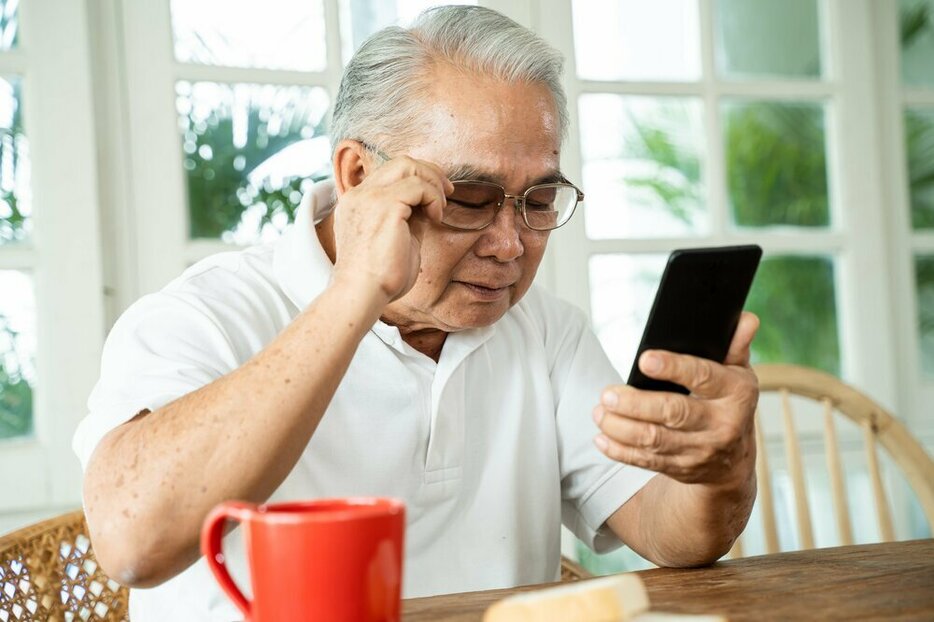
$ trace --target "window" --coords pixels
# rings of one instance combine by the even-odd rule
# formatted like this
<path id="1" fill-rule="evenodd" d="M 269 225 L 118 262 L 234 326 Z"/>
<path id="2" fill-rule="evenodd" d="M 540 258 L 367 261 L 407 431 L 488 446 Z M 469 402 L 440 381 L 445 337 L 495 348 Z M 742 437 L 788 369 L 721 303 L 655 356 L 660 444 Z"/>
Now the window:
<path id="1" fill-rule="evenodd" d="M 79 22 L 85 6 L 79 0 L 37 0 L 21 4 L 13 0 L 0 0 L 0 473 L 4 473 L 1 524 L 6 513 L 44 511 L 54 507 L 73 506 L 80 500 L 80 469 L 70 449 L 71 433 L 83 414 L 99 361 L 104 326 L 93 131 L 87 32 L 71 28 Z"/>

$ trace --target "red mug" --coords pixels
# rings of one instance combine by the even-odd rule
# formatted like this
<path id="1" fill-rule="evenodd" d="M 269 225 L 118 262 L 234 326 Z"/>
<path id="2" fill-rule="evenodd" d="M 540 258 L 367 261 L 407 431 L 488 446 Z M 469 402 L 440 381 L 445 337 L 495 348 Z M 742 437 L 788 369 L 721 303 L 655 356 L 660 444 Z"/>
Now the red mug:
<path id="1" fill-rule="evenodd" d="M 405 508 L 401 501 L 387 498 L 345 498 L 258 505 L 240 502 L 224 502 L 214 508 L 204 522 L 201 535 L 201 550 L 221 587 L 250 622 L 266 622 L 316 620 L 331 622 L 397 622 L 401 616 L 402 563 L 404 551 Z M 225 524 L 229 520 L 240 521 L 246 547 L 253 597 L 249 601 L 233 581 L 227 569 L 222 549 Z"/>

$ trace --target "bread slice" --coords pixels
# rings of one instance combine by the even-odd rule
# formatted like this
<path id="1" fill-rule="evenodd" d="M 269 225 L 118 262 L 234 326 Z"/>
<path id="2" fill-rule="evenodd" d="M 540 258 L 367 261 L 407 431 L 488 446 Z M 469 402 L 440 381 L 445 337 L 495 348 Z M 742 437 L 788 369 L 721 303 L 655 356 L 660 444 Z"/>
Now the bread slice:
<path id="1" fill-rule="evenodd" d="M 511 596 L 495 603 L 486 611 L 482 622 L 617 622 L 630 620 L 649 608 L 648 596 L 642 580 L 634 574 L 620 574 L 614 576 L 578 582 Z"/>

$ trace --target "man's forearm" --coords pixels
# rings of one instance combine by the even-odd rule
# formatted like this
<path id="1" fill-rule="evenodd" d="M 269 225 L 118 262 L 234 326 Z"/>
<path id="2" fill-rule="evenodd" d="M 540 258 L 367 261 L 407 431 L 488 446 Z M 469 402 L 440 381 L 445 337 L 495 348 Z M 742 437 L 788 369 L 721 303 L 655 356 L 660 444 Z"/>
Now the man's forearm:
<path id="1" fill-rule="evenodd" d="M 699 566 L 714 562 L 727 552 L 744 528 L 756 496 L 755 472 L 729 486 L 714 487 L 701 484 L 684 484 L 663 475 L 657 475 L 635 496 L 618 510 L 608 521 L 608 525 L 628 546 L 647 559 L 660 566 L 677 567 Z"/>
<path id="2" fill-rule="evenodd" d="M 237 370 L 161 408 L 110 431 L 92 455 L 85 478 L 84 497 L 87 516 L 97 555 L 106 569 L 124 584 L 142 586 L 157 584 L 178 573 L 197 559 L 200 524 L 207 512 L 220 501 L 233 498 L 261 502 L 267 499 L 291 471 L 318 425 L 363 336 L 378 318 L 386 300 L 363 284 L 333 284 L 264 349 Z"/>

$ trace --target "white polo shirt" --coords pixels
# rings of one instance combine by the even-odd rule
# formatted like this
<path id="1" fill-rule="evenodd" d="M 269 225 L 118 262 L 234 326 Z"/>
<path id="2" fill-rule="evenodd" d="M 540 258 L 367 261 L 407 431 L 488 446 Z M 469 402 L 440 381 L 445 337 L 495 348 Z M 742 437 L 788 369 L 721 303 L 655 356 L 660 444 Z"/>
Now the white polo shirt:
<path id="1" fill-rule="evenodd" d="M 610 550 L 620 543 L 602 523 L 649 480 L 653 473 L 610 461 L 594 448 L 591 411 L 605 385 L 621 382 L 580 311 L 534 287 L 493 326 L 449 334 L 437 363 L 404 343 L 397 329 L 378 321 L 364 338 L 303 456 L 269 501 L 356 495 L 394 496 L 405 500 L 407 510 L 404 596 L 409 597 L 495 588 L 556 580 L 559 575 L 561 522 L 597 550 Z M 332 267 L 311 225 L 329 212 L 332 186 L 320 183 L 306 199 L 294 225 L 275 243 L 208 257 L 157 293 L 143 297 L 121 316 L 105 343 L 100 379 L 89 399 L 89 413 L 76 431 L 73 447 L 85 467 L 100 438 L 144 409 L 154 410 L 236 369 L 257 353 L 328 285 Z M 233 620 L 241 617 L 218 588 L 203 559 L 179 575 L 154 589 L 131 591 L 131 617 L 134 621 Z M 238 583 L 249 593 L 240 530 L 225 537 L 226 558 Z"/>

